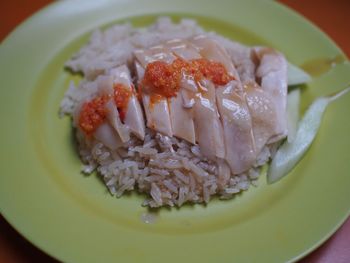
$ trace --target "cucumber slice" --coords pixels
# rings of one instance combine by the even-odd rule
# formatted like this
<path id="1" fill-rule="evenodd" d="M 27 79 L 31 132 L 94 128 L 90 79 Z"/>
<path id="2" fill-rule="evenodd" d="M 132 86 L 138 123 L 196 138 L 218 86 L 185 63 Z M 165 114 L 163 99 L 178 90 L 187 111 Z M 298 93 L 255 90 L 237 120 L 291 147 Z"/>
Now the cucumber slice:
<path id="1" fill-rule="evenodd" d="M 302 158 L 305 153 L 312 143 L 319 129 L 323 115 L 328 105 L 349 91 L 350 91 L 350 87 L 345 89 L 332 96 L 326 97 L 321 97 L 315 100 L 308 109 L 299 124 L 294 140 L 290 143 L 286 140 L 277 151 L 270 165 L 267 175 L 267 182 L 270 184 L 277 182 L 291 171 Z"/>
<path id="2" fill-rule="evenodd" d="M 294 139 L 296 135 L 299 118 L 300 98 L 300 89 L 295 89 L 288 93 L 287 100 L 287 119 L 288 135 L 287 139 L 290 144 Z"/>

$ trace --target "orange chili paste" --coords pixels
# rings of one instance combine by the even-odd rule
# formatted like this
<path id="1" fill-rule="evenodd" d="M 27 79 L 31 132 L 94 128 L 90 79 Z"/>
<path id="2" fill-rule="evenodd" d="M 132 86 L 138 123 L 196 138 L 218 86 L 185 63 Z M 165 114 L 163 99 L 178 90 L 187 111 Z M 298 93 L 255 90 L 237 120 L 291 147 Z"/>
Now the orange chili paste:
<path id="1" fill-rule="evenodd" d="M 145 76 L 140 86 L 147 86 L 148 90 L 151 94 L 157 94 L 158 96 L 167 97 L 175 97 L 180 88 L 180 83 L 182 75 L 183 74 L 190 76 L 197 82 L 204 78 L 211 80 L 215 85 L 225 85 L 234 78 L 228 74 L 225 68 L 221 63 L 208 60 L 203 58 L 186 61 L 180 58 L 176 58 L 172 63 L 168 64 L 162 61 L 156 61 L 148 64 L 145 71 Z"/>
<path id="2" fill-rule="evenodd" d="M 115 85 L 114 90 L 114 100 L 118 109 L 119 115 L 122 122 L 124 122 L 125 116 L 126 114 L 129 101 L 129 100 L 133 94 L 133 88 L 130 89 L 124 85 L 120 83 L 119 83 Z"/>
<path id="3" fill-rule="evenodd" d="M 108 111 L 105 105 L 111 98 L 111 95 L 103 95 L 95 98 L 88 102 L 84 103 L 81 109 L 79 119 L 79 126 L 84 133 L 88 136 L 91 136 L 96 130 L 105 120 L 107 116 Z M 133 88 L 129 89 L 124 85 L 119 83 L 115 85 L 114 90 L 113 98 L 118 110 L 121 121 L 124 122 L 129 100 L 133 94 Z"/>
<path id="4" fill-rule="evenodd" d="M 84 133 L 88 136 L 91 136 L 99 126 L 103 123 L 106 118 L 108 112 L 106 108 L 105 107 L 106 102 L 109 100 L 109 96 L 99 96 L 101 97 L 97 97 L 90 101 L 83 104 L 80 114 L 79 119 L 79 126 Z"/>

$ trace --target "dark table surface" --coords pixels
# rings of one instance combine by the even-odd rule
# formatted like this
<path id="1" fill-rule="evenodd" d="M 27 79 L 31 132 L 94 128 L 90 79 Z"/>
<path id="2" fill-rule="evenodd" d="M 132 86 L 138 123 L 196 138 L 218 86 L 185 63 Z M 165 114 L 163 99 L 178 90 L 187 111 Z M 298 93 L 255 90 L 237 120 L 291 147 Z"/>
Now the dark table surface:
<path id="1" fill-rule="evenodd" d="M 281 0 L 281 2 L 300 13 L 310 20 L 324 31 L 341 47 L 348 57 L 350 56 L 350 39 L 349 35 L 350 15 L 350 0 L 321 0 L 317 1 L 305 0 Z M 27 262 L 55 262 L 57 261 L 35 247 L 23 237 L 6 222 L 4 218 L 0 215 L 0 262 L 12 263 Z M 301 261 L 304 263 L 346 263 L 350 262 L 350 217 L 341 228 L 328 240 L 324 244 Z M 0 20 L 0 42 L 23 21 L 37 11 L 48 4 L 54 2 L 51 0 L 37 0 L 33 1 L 25 0 L 16 0 L 12 1 L 0 1 L 0 9 L 2 12 Z"/>

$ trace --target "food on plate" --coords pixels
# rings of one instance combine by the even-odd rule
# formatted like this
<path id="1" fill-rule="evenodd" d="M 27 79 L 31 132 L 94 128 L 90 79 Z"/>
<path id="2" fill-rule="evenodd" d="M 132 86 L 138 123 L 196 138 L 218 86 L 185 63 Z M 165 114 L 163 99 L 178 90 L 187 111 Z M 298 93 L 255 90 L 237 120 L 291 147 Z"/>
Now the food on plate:
<path id="1" fill-rule="evenodd" d="M 74 72 L 82 72 L 83 80 L 76 86 L 72 82 L 61 104 L 61 113 L 72 117 L 79 148 L 79 153 L 84 164 L 83 171 L 88 174 L 97 169 L 111 193 L 120 196 L 126 191 L 136 190 L 149 196 L 142 205 L 153 207 L 181 205 L 185 203 L 208 203 L 214 194 L 225 200 L 257 183 L 260 169 L 274 154 L 279 144 L 288 136 L 294 136 L 298 140 L 299 130 L 290 135 L 287 114 L 287 101 L 288 83 L 299 84 L 311 79 L 306 73 L 288 63 L 284 55 L 271 47 L 248 47 L 220 36 L 213 32 L 206 32 L 192 20 L 183 19 L 177 25 L 167 18 L 160 18 L 156 23 L 146 28 L 138 29 L 128 24 L 116 25 L 104 31 L 97 30 L 92 35 L 89 43 L 70 59 L 65 65 Z M 290 67 L 292 74 L 288 75 Z"/>

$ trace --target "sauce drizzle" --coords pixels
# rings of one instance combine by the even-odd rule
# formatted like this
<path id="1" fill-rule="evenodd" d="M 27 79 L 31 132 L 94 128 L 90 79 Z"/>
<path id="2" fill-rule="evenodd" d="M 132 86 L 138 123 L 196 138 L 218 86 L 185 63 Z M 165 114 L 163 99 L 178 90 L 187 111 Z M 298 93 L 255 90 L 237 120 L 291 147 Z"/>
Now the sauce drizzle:
<path id="1" fill-rule="evenodd" d="M 319 58 L 308 61 L 301 66 L 302 70 L 303 69 L 312 76 L 316 77 L 321 75 L 327 72 L 332 68 L 339 64 L 343 63 L 347 60 L 346 59 L 343 55 L 338 55 L 332 58 Z"/>

